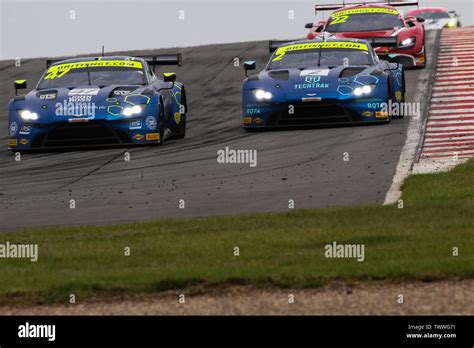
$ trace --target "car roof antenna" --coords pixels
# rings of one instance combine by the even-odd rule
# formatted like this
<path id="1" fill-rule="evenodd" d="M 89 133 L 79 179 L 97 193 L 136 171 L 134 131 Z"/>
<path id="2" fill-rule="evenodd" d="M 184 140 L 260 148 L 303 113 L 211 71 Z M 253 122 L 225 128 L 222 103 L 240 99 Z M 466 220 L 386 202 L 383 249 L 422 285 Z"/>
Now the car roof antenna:
<path id="1" fill-rule="evenodd" d="M 103 44 L 102 48 L 102 52 L 101 56 L 104 57 L 105 51 L 105 47 Z"/>

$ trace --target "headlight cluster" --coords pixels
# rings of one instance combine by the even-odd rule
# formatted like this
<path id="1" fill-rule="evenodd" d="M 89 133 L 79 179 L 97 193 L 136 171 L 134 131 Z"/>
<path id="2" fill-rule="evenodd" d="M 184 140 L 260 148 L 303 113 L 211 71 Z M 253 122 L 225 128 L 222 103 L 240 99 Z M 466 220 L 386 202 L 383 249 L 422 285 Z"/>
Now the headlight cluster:
<path id="1" fill-rule="evenodd" d="M 360 96 L 367 95 L 371 94 L 375 87 L 375 85 L 365 85 L 363 86 L 354 88 L 353 93 L 354 95 L 358 97 Z"/>
<path id="2" fill-rule="evenodd" d="M 400 48 L 406 48 L 414 46 L 416 42 L 416 37 L 413 37 L 406 39 L 401 42 Z"/>
<path id="3" fill-rule="evenodd" d="M 125 116 L 129 117 L 134 115 L 139 114 L 143 111 L 144 107 L 139 105 L 135 105 L 130 107 L 126 107 L 122 110 L 122 114 Z"/>
<path id="4" fill-rule="evenodd" d="M 259 100 L 269 100 L 273 97 L 272 93 L 266 91 L 261 89 L 257 89 L 253 91 L 254 96 Z"/>
<path id="5" fill-rule="evenodd" d="M 447 23 L 446 27 L 451 28 L 455 28 L 457 25 L 457 21 L 456 19 L 452 19 Z"/>
<path id="6" fill-rule="evenodd" d="M 23 120 L 37 120 L 38 118 L 38 114 L 29 110 L 19 110 L 18 112 L 20 116 Z"/>

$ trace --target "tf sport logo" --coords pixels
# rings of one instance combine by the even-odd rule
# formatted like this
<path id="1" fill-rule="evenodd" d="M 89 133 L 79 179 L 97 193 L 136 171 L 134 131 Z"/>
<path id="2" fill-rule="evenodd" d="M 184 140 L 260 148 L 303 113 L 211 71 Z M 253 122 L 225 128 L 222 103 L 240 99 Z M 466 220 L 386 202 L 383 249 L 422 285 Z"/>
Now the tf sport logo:
<path id="1" fill-rule="evenodd" d="M 320 82 L 321 78 L 321 76 L 306 76 L 305 79 L 305 83 L 311 84 L 318 83 Z"/>

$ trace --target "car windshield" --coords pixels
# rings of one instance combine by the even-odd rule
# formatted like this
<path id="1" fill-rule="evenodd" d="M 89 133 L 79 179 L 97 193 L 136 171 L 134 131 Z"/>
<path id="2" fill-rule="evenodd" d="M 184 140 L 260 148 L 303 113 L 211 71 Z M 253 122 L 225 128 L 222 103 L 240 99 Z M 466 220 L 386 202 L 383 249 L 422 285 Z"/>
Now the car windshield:
<path id="1" fill-rule="evenodd" d="M 451 17 L 448 12 L 422 12 L 417 15 L 417 17 L 420 17 L 426 19 L 447 19 L 451 18 Z"/>
<path id="2" fill-rule="evenodd" d="M 307 49 L 303 50 L 286 52 L 283 56 L 276 51 L 267 67 L 268 70 L 297 68 L 300 69 L 322 66 L 365 65 L 371 65 L 371 60 L 368 50 L 334 49 Z"/>
<path id="3" fill-rule="evenodd" d="M 392 13 L 356 13 L 358 14 L 349 13 L 345 14 L 341 10 L 341 14 L 337 13 L 333 14 L 329 20 L 326 30 L 330 32 L 361 32 L 372 31 L 387 30 L 404 26 L 403 22 L 396 11 Z"/>
<path id="4" fill-rule="evenodd" d="M 95 85 L 102 86 L 115 84 L 134 85 L 142 85 L 146 83 L 145 76 L 140 62 L 132 61 L 120 61 L 106 61 L 86 62 L 70 63 L 55 65 L 51 66 L 41 79 L 38 89 L 61 88 L 71 88 L 86 85 Z M 115 66 L 112 62 L 116 62 Z"/>

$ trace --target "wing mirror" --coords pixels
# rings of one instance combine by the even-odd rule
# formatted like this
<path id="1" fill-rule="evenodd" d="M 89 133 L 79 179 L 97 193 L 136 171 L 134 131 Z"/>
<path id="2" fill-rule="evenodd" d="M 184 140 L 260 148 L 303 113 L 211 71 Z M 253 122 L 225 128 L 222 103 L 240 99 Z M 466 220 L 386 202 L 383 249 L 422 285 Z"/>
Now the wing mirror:
<path id="1" fill-rule="evenodd" d="M 171 72 L 169 73 L 163 73 L 163 76 L 164 82 L 170 82 L 174 83 L 176 81 L 176 77 L 177 78 L 175 73 Z"/>
<path id="2" fill-rule="evenodd" d="M 254 61 L 245 61 L 244 64 L 245 75 L 248 76 L 248 71 L 252 70 L 256 70 L 256 62 Z"/>
<path id="3" fill-rule="evenodd" d="M 313 28 L 314 24 L 315 23 L 307 23 L 305 26 L 306 29 L 310 29 Z"/>
<path id="4" fill-rule="evenodd" d="M 423 23 L 426 21 L 425 19 L 421 17 L 417 17 L 416 19 L 418 21 L 416 22 Z"/>
<path id="5" fill-rule="evenodd" d="M 417 19 L 418 18 L 413 16 L 409 16 L 405 18 L 405 20 L 409 27 L 413 27 L 416 26 Z"/>
<path id="6" fill-rule="evenodd" d="M 27 87 L 27 80 L 15 80 L 14 83 L 15 95 L 18 95 L 18 90 L 22 89 L 26 89 Z"/>
<path id="7" fill-rule="evenodd" d="M 458 18 L 461 16 L 455 11 L 449 11 L 449 14 L 453 17 Z"/>
<path id="8" fill-rule="evenodd" d="M 384 70 L 386 71 L 392 71 L 397 70 L 399 69 L 401 64 L 398 61 L 398 55 L 388 55 L 386 59 L 387 61 L 391 63 L 396 64 L 396 67 L 394 68 L 390 68 Z"/>

